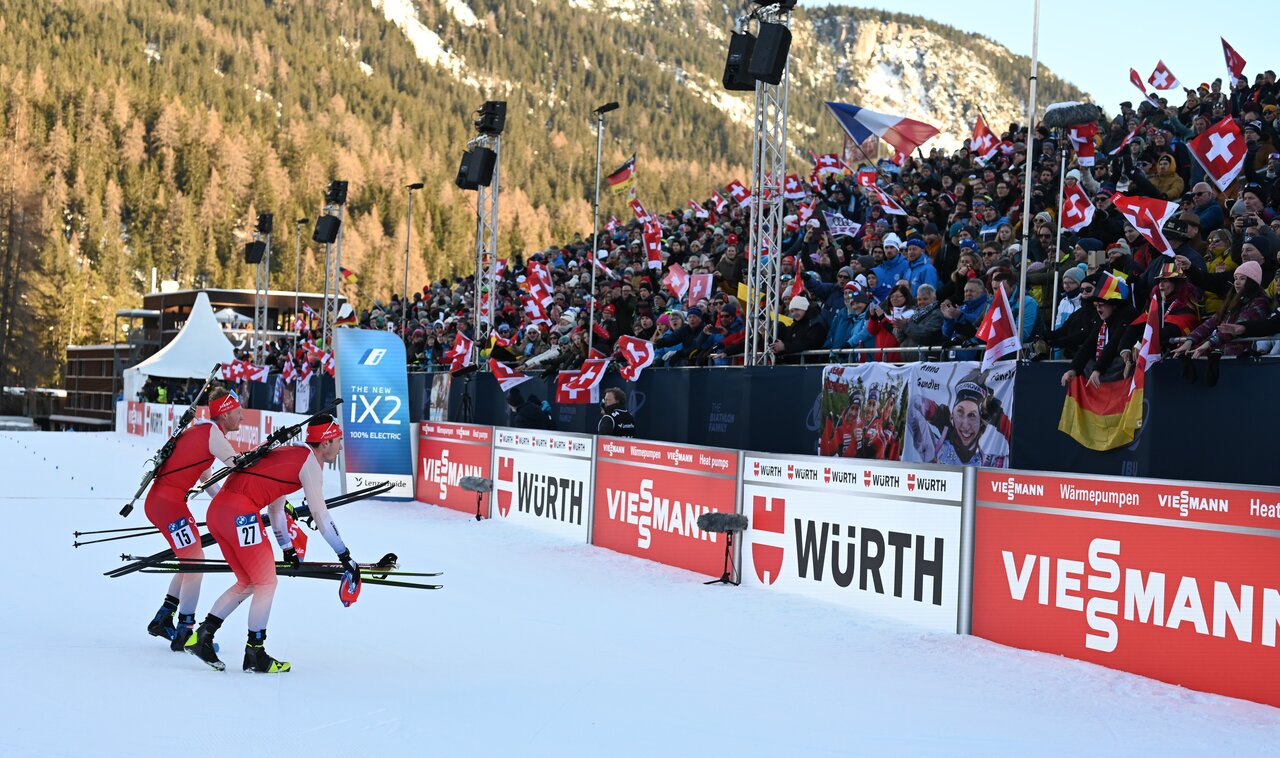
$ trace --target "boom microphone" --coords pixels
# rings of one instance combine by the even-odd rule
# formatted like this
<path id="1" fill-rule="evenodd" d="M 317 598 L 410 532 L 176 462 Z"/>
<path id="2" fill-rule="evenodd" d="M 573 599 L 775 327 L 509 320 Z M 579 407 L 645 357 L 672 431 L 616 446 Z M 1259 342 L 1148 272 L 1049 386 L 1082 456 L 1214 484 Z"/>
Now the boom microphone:
<path id="1" fill-rule="evenodd" d="M 706 532 L 723 533 L 742 532 L 748 527 L 748 518 L 740 514 L 716 512 L 706 512 L 697 518 L 697 527 Z"/>
<path id="2" fill-rule="evenodd" d="M 1102 116 L 1100 108 L 1094 104 L 1069 101 L 1049 104 L 1039 124 L 1050 129 L 1065 129 L 1075 125 L 1095 122 Z"/>

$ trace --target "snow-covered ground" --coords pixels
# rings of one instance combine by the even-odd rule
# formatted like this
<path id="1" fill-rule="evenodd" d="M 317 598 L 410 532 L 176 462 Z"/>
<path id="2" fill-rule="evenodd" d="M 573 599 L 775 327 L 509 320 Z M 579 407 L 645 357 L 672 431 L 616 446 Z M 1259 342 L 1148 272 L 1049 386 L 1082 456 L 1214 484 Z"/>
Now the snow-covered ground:
<path id="1" fill-rule="evenodd" d="M 123 434 L 0 433 L 0 556 L 6 581 L 0 637 L 0 756 L 231 755 L 331 756 L 809 755 L 1273 755 L 1280 733 L 1280 709 L 1199 693 L 1082 663 L 863 617 L 844 609 L 785 595 L 701 583 L 703 577 L 492 521 L 478 523 L 461 513 L 421 505 L 365 502 L 335 512 L 345 538 L 360 561 L 396 551 L 407 570 L 443 570 L 445 589 L 433 592 L 367 586 L 356 606 L 341 607 L 334 583 L 283 578 L 276 598 L 266 649 L 295 667 L 285 676 L 248 675 L 239 671 L 247 605 L 235 612 L 219 636 L 229 671 L 219 674 L 147 635 L 144 628 L 164 595 L 167 577 L 138 574 L 111 580 L 101 573 L 119 564 L 119 552 L 150 553 L 165 547 L 160 536 L 71 549 L 72 531 L 143 524 L 141 508 L 127 522 L 115 515 L 134 490 L 151 447 Z M 232 579 L 215 573 L 206 577 L 198 617 Z"/>

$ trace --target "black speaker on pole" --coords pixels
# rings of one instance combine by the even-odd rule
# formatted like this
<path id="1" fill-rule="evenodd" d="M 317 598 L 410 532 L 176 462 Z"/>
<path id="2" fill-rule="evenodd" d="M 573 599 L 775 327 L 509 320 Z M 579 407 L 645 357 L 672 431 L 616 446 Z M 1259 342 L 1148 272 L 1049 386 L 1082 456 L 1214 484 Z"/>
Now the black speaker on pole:
<path id="1" fill-rule="evenodd" d="M 331 244 L 337 239 L 341 221 L 335 216 L 325 215 L 321 215 L 317 220 L 312 238 L 315 242 L 323 244 Z"/>
<path id="2" fill-rule="evenodd" d="M 748 64 L 752 57 L 752 53 L 755 42 L 755 37 L 748 33 L 732 33 L 729 48 L 723 79 L 723 85 L 727 90 L 736 91 L 751 91 L 755 89 L 755 80 L 747 72 Z"/>
<path id="3" fill-rule="evenodd" d="M 756 79 L 775 85 L 779 84 L 786 66 L 791 40 L 791 31 L 785 25 L 761 22 L 758 29 L 758 35 L 747 68 L 747 74 Z"/>
<path id="4" fill-rule="evenodd" d="M 479 117 L 474 123 L 475 127 L 480 134 L 500 135 L 505 127 L 507 101 L 486 101 L 477 113 Z"/>
<path id="5" fill-rule="evenodd" d="M 248 264 L 260 264 L 265 254 L 266 244 L 262 241 L 254 241 L 246 244 L 244 250 L 245 262 Z"/>
<path id="6" fill-rule="evenodd" d="M 496 163 L 496 153 L 489 148 L 477 147 L 464 153 L 455 181 L 458 187 L 468 190 L 475 190 L 482 186 L 490 187 Z"/>

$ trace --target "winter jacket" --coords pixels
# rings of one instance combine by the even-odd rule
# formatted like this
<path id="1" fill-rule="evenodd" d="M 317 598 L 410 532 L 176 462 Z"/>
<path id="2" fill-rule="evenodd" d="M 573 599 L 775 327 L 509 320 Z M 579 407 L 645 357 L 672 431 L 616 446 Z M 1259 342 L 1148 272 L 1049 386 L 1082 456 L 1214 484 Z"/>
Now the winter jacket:
<path id="1" fill-rule="evenodd" d="M 1128 302 L 1119 301 L 1110 319 L 1099 321 L 1099 330 L 1092 335 L 1087 335 L 1077 350 L 1070 369 L 1081 375 L 1090 361 L 1094 361 L 1093 369 L 1104 376 L 1121 351 L 1133 347 L 1132 334 L 1128 328 L 1138 316 L 1137 312 Z"/>
<path id="2" fill-rule="evenodd" d="M 893 285 L 900 279 L 908 279 L 910 267 L 904 256 L 900 253 L 892 259 L 887 258 L 878 266 L 873 269 L 879 283 Z"/>
<path id="3" fill-rule="evenodd" d="M 875 337 L 870 331 L 868 325 L 868 311 L 864 311 L 861 315 L 855 317 L 850 329 L 849 336 L 843 347 L 848 348 L 872 348 L 876 347 Z M 865 360 L 860 353 L 854 360 Z"/>
<path id="4" fill-rule="evenodd" d="M 983 298 L 965 302 L 958 307 L 960 312 L 955 319 L 943 318 L 942 333 L 948 340 L 958 344 L 981 344 L 974 336 L 985 315 L 986 311 L 992 300 L 990 296 L 984 296 Z"/>
<path id="5" fill-rule="evenodd" d="M 822 321 L 818 307 L 812 306 L 804 316 L 790 325 L 780 328 L 778 338 L 783 344 L 782 360 L 786 363 L 799 363 L 800 359 L 796 354 L 802 352 L 821 349 L 827 334 L 827 325 Z"/>
<path id="6" fill-rule="evenodd" d="M 1219 334 L 1216 327 L 1221 323 L 1218 314 L 1214 314 L 1198 326 L 1188 337 L 1194 347 L 1208 340 L 1227 357 L 1237 356 L 1250 349 L 1252 344 Z M 1269 298 L 1260 295 L 1251 299 L 1241 307 L 1235 316 L 1225 319 L 1225 323 L 1240 324 L 1265 319 L 1270 309 Z"/>
<path id="7" fill-rule="evenodd" d="M 944 319 L 938 303 L 934 302 L 922 308 L 917 308 L 916 312 L 912 315 L 905 328 L 905 338 L 901 343 L 906 346 L 928 346 L 941 345 L 945 340 L 942 329 Z"/>
<path id="8" fill-rule="evenodd" d="M 907 277 L 913 297 L 917 294 L 920 285 L 927 284 L 937 289 L 939 285 L 939 278 L 935 268 L 927 256 L 922 255 L 915 261 L 908 264 L 908 273 Z"/>

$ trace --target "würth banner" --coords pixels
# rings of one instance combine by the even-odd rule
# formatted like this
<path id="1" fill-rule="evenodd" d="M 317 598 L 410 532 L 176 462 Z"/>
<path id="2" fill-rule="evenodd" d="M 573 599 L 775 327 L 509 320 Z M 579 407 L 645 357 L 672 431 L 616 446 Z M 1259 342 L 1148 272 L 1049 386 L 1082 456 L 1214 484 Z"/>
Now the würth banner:
<path id="1" fill-rule="evenodd" d="M 805 595 L 946 632 L 957 632 L 960 623 L 961 551 L 963 476 L 962 469 L 843 461 L 836 458 L 744 455 L 741 503 L 750 525 L 743 541 L 743 582 Z"/>
<path id="2" fill-rule="evenodd" d="M 527 430 L 496 429 L 495 434 L 495 497 L 499 517 L 584 543 L 588 541 L 592 499 L 591 472 L 593 440 L 591 436 Z"/>
<path id="3" fill-rule="evenodd" d="M 596 475 L 592 543 L 616 551 L 705 574 L 720 575 L 723 566 L 725 534 L 703 532 L 697 527 L 698 516 L 709 512 L 736 513 L 738 453 L 733 451 L 602 437 L 596 443 Z"/>
<path id="4" fill-rule="evenodd" d="M 1067 656 L 1193 688 L 1280 706 L 1280 655 L 1276 654 L 1280 627 L 1280 578 L 1275 557 L 1280 553 L 1280 489 L 1235 489 L 1186 483 L 989 472 L 978 475 L 973 590 L 973 633 L 1003 644 Z"/>
<path id="5" fill-rule="evenodd" d="M 459 482 L 464 477 L 492 478 L 491 466 L 493 431 L 492 427 L 430 421 L 425 421 L 420 424 L 415 500 L 473 514 L 477 512 L 477 505 L 482 518 L 490 517 L 490 493 L 482 493 L 478 504 L 477 493 L 461 489 Z"/>

